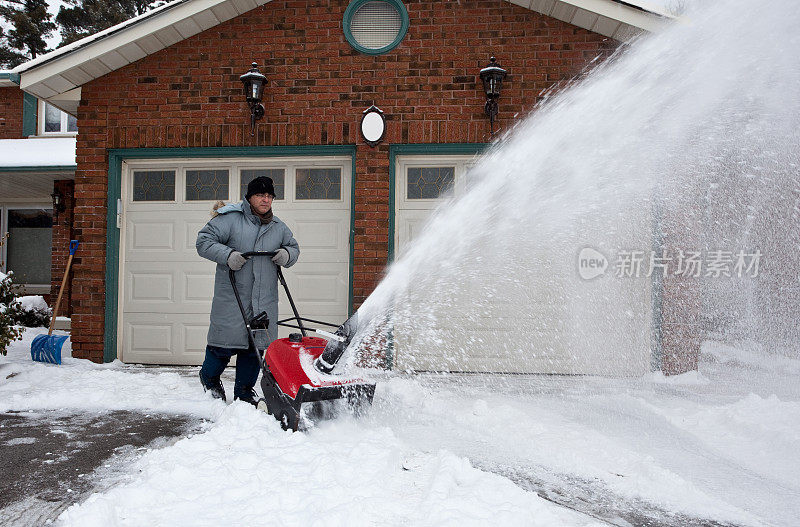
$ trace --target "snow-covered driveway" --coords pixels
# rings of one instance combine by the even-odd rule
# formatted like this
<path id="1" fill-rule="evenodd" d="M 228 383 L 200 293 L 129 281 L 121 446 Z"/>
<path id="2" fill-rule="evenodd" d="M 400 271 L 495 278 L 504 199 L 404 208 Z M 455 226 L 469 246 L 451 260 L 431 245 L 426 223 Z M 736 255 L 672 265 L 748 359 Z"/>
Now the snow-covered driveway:
<path id="1" fill-rule="evenodd" d="M 799 361 L 711 343 L 705 344 L 700 372 L 668 379 L 655 374 L 635 379 L 477 375 L 381 375 L 372 410 L 360 419 L 345 414 L 334 420 L 318 422 L 305 433 L 284 432 L 273 419 L 242 403 L 226 405 L 204 395 L 191 371 L 126 366 L 118 363 L 100 366 L 69 358 L 62 367 L 29 363 L 24 343 L 15 345 L 0 372 L 0 411 L 56 409 L 127 410 L 183 412 L 210 420 L 204 430 L 164 448 L 150 450 L 135 460 L 116 485 L 68 508 L 58 520 L 65 525 L 459 525 L 671 525 L 792 525 L 800 513 L 800 416 Z"/>

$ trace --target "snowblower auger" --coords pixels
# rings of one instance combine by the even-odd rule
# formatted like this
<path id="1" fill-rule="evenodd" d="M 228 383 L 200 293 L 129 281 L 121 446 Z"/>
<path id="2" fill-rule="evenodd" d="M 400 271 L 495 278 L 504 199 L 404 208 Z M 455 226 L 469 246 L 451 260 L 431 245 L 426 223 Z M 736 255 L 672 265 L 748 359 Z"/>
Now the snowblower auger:
<path id="1" fill-rule="evenodd" d="M 261 385 L 263 396 L 257 407 L 272 415 L 280 422 L 283 429 L 296 431 L 300 428 L 301 406 L 306 403 L 344 399 L 358 412 L 362 407 L 371 403 L 374 395 L 375 385 L 362 379 L 335 375 L 333 371 L 356 332 L 357 326 L 356 314 L 340 325 L 300 317 L 280 267 L 278 265 L 277 273 L 291 306 L 294 316 L 277 321 L 277 325 L 299 329 L 301 333 L 292 333 L 289 337 L 274 340 L 264 352 L 257 349 L 254 336 L 256 332 L 268 330 L 269 321 L 265 312 L 260 313 L 249 321 L 235 285 L 235 271 L 229 270 L 229 276 L 241 314 L 245 323 L 250 347 L 257 355 L 262 371 Z M 307 329 L 304 322 L 336 328 L 334 333 L 316 329 L 324 338 L 307 336 Z M 242 255 L 246 258 L 262 256 L 272 257 L 276 252 L 247 252 Z"/>

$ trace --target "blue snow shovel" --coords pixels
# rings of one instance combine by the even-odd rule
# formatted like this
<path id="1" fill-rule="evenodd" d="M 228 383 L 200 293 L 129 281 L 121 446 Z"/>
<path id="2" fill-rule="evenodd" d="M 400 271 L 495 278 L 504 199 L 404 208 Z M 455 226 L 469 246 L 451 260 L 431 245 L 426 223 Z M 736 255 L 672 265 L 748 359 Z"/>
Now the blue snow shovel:
<path id="1" fill-rule="evenodd" d="M 69 246 L 69 257 L 57 300 L 54 308 L 49 330 L 47 335 L 37 335 L 32 342 L 31 347 L 31 354 L 32 360 L 46 363 L 61 364 L 61 350 L 65 341 L 69 338 L 69 335 L 53 336 L 52 334 L 58 310 L 71 266 L 73 258 L 79 244 L 79 240 L 71 240 Z"/>

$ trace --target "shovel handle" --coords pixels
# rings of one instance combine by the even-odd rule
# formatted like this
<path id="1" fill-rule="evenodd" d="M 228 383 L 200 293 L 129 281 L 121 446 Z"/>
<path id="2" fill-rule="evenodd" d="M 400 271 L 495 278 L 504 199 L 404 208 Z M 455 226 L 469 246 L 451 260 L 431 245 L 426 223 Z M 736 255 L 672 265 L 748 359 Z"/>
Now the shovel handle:
<path id="1" fill-rule="evenodd" d="M 69 246 L 69 257 L 55 306 L 54 305 L 53 313 L 48 332 L 48 336 L 52 335 L 58 310 L 63 294 L 66 283 L 73 259 L 75 253 L 79 244 L 79 240 L 71 240 Z"/>

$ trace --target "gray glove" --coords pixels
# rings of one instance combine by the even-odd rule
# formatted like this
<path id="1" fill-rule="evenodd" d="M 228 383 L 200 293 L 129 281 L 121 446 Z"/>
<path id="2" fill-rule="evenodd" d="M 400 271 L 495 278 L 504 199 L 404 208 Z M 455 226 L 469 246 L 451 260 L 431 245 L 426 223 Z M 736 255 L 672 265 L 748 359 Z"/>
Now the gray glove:
<path id="1" fill-rule="evenodd" d="M 227 264 L 230 269 L 234 271 L 240 270 L 246 262 L 247 260 L 241 253 L 237 251 L 232 251 L 227 260 Z"/>
<path id="2" fill-rule="evenodd" d="M 275 264 L 281 266 L 285 266 L 289 262 L 290 256 L 288 252 L 285 248 L 280 248 L 276 253 L 271 259 Z"/>

